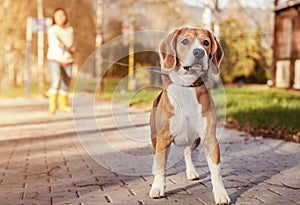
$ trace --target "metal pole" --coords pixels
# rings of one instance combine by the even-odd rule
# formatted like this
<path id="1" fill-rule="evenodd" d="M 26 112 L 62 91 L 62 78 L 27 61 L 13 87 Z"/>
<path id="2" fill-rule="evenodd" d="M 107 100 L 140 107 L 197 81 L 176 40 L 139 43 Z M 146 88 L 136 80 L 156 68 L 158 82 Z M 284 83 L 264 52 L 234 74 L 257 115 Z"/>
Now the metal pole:
<path id="1" fill-rule="evenodd" d="M 102 58 L 100 49 L 102 44 L 102 26 L 103 4 L 103 0 L 97 0 L 96 20 L 96 48 L 97 50 L 95 54 L 96 56 L 95 55 L 96 64 L 95 62 L 96 68 L 96 77 L 99 77 L 101 74 L 101 70 Z"/>
<path id="2" fill-rule="evenodd" d="M 136 84 L 134 77 L 134 25 L 135 17 L 132 15 L 131 17 L 130 15 L 129 33 L 129 54 L 128 65 L 129 63 L 128 70 L 128 90 L 130 91 L 135 90 Z"/>
<path id="3" fill-rule="evenodd" d="M 25 97 L 28 98 L 30 97 L 30 62 L 31 49 L 32 33 L 32 18 L 28 17 L 30 18 L 27 18 L 26 36 L 26 63 L 25 72 L 26 70 L 25 77 Z"/>
<path id="4" fill-rule="evenodd" d="M 39 92 L 42 94 L 44 91 L 44 53 L 44 31 L 40 29 L 39 28 L 38 35 L 38 62 L 37 60 L 39 75 Z M 41 0 L 37 0 L 37 15 L 39 23 L 44 23 L 42 22 L 43 14 L 43 1 Z"/>

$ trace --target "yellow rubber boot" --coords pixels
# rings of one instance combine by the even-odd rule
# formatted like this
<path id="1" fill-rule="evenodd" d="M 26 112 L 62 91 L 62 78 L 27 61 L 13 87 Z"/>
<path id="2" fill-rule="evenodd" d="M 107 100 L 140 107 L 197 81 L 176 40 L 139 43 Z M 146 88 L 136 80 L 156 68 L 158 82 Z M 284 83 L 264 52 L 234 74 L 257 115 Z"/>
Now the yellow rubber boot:
<path id="1" fill-rule="evenodd" d="M 59 109 L 65 112 L 72 113 L 73 111 L 73 109 L 67 105 L 67 95 L 60 95 L 59 98 Z"/>
<path id="2" fill-rule="evenodd" d="M 51 114 L 51 115 L 55 114 L 56 110 L 57 95 L 58 94 L 50 94 L 49 97 L 49 114 Z"/>

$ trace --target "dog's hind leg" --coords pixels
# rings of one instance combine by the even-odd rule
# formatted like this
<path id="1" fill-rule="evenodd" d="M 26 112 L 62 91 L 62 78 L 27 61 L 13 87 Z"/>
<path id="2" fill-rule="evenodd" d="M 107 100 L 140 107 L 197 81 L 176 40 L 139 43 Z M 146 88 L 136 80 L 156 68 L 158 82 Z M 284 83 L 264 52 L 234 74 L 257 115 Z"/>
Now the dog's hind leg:
<path id="1" fill-rule="evenodd" d="M 192 146 L 186 146 L 184 150 L 184 157 L 186 165 L 186 169 L 187 179 L 190 180 L 198 180 L 199 178 L 199 176 L 197 172 L 193 163 L 192 158 L 193 151 L 197 148 L 200 143 L 200 138 L 197 138 Z"/>
<path id="2" fill-rule="evenodd" d="M 153 153 L 154 155 L 156 151 L 156 147 L 157 131 L 155 121 L 155 117 L 154 117 L 156 113 L 156 108 L 153 108 L 150 114 L 150 126 L 151 140 L 153 149 Z"/>
<path id="3" fill-rule="evenodd" d="M 150 115 L 150 126 L 151 138 L 153 149 L 153 154 L 155 154 L 156 148 L 156 140 L 158 133 L 157 128 L 156 121 L 155 117 L 156 119 L 157 109 L 159 108 L 157 108 L 161 98 L 162 92 L 156 97 L 156 98 L 153 103 L 152 109 Z"/>

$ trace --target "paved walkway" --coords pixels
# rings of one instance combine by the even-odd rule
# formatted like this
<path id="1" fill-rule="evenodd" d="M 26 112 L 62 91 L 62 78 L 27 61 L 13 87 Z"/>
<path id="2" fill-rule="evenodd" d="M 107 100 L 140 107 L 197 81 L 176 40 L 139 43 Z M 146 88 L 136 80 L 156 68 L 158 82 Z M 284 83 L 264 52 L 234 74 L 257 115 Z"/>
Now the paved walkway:
<path id="1" fill-rule="evenodd" d="M 200 181 L 187 181 L 185 175 L 185 167 L 182 159 L 168 169 L 166 198 L 155 200 L 149 199 L 148 194 L 153 177 L 148 174 L 150 161 L 145 160 L 145 166 L 139 166 L 139 159 L 146 157 L 152 152 L 149 139 L 148 113 L 134 110 L 130 110 L 130 117 L 124 121 L 120 118 L 111 119 L 110 104 L 102 102 L 96 102 L 92 109 L 88 104 L 83 103 L 77 111 L 79 115 L 66 114 L 58 112 L 55 116 L 48 116 L 47 111 L 47 100 L 22 100 L 0 100 L 0 205 L 21 204 L 82 204 L 101 205 L 105 204 L 136 205 L 176 204 L 180 205 L 197 204 L 213 204 L 212 189 L 207 164 L 202 154 L 203 150 L 199 149 L 193 158 L 199 159 L 196 165 L 200 175 Z M 222 162 L 222 170 L 225 185 L 234 204 L 290 204 L 295 205 L 300 204 L 300 144 L 274 140 L 250 137 L 246 134 L 232 130 L 225 130 L 221 140 Z M 125 161 L 126 157 L 138 159 L 131 162 Z M 93 129 L 95 125 L 89 126 L 96 121 L 99 131 Z M 122 116 L 116 108 L 115 116 Z M 103 139 L 107 140 L 104 144 L 99 146 L 99 142 L 104 143 Z M 84 113 L 84 105 L 89 112 Z M 125 126 L 129 122 L 135 126 Z M 126 173 L 134 176 L 126 176 L 121 173 Z M 115 170 L 114 173 L 104 167 Z"/>

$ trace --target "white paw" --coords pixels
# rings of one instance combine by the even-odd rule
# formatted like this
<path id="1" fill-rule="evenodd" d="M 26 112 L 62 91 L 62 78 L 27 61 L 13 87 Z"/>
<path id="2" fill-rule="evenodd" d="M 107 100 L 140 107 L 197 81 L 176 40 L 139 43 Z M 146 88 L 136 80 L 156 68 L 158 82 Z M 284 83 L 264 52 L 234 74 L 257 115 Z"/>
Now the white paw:
<path id="1" fill-rule="evenodd" d="M 191 170 L 187 170 L 186 172 L 187 176 L 187 179 L 191 181 L 192 180 L 198 180 L 199 178 L 199 176 L 197 172 L 195 171 L 197 170 L 192 169 Z"/>
<path id="2" fill-rule="evenodd" d="M 162 175 L 157 175 L 154 177 L 154 181 L 153 181 L 151 189 L 149 195 L 152 198 L 159 198 L 164 196 L 165 188 L 165 177 Z"/>
<path id="3" fill-rule="evenodd" d="M 155 199 L 158 198 L 163 197 L 164 195 L 164 186 L 160 187 L 153 187 L 152 185 L 152 187 L 149 194 L 150 197 Z"/>
<path id="4" fill-rule="evenodd" d="M 231 202 L 229 197 L 226 191 L 225 190 L 222 192 L 218 192 L 214 193 L 215 203 L 219 205 L 228 204 L 232 203 Z"/>

